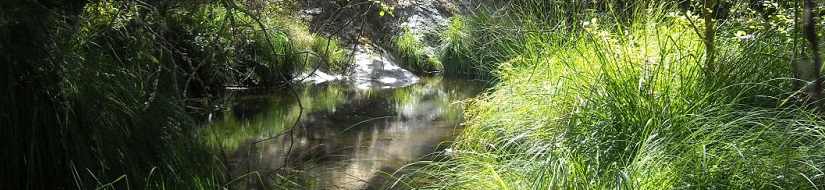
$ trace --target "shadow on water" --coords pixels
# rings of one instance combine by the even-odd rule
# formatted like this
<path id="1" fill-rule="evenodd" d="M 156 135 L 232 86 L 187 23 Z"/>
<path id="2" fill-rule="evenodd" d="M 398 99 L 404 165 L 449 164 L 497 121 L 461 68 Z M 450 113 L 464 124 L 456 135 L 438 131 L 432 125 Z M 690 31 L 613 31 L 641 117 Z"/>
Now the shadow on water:
<path id="1" fill-rule="evenodd" d="M 232 189 L 269 189 L 274 184 L 290 184 L 283 181 L 291 181 L 294 187 L 316 189 L 373 189 L 390 187 L 399 169 L 410 163 L 423 159 L 431 153 L 442 150 L 446 146 L 443 142 L 452 140 L 459 130 L 463 105 L 460 101 L 474 96 L 483 90 L 484 83 L 444 78 L 422 78 L 421 82 L 407 87 L 392 89 L 357 89 L 352 85 L 329 83 L 307 86 L 297 88 L 301 105 L 285 89 L 269 92 L 242 92 L 227 103 L 231 105 L 221 116 L 205 128 L 204 133 L 225 163 L 230 177 L 237 180 L 232 182 Z"/>

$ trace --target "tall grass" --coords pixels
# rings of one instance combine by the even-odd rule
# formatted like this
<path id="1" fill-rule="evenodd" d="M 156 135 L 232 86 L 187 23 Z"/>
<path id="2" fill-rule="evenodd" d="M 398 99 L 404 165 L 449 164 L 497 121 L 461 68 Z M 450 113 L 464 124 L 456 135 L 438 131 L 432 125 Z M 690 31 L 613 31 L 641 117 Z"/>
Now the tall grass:
<path id="1" fill-rule="evenodd" d="M 718 70 L 706 71 L 704 45 L 689 21 L 665 4 L 639 5 L 630 17 L 599 14 L 574 13 L 580 19 L 565 27 L 545 23 L 546 13 L 565 12 L 564 5 L 539 12 L 534 5 L 543 1 L 523 1 L 497 10 L 511 11 L 509 16 L 488 17 L 484 15 L 501 15 L 497 12 L 482 13 L 469 22 L 485 22 L 489 19 L 504 20 L 485 27 L 493 34 L 472 34 L 470 38 L 480 39 L 467 49 L 486 54 L 476 60 L 494 61 L 496 68 L 491 70 L 501 82 L 486 95 L 479 97 L 465 113 L 467 120 L 464 131 L 446 152 L 448 159 L 429 163 L 421 172 L 436 182 L 427 187 L 451 189 L 630 189 L 716 188 L 729 189 L 764 188 L 814 189 L 825 187 L 823 127 L 824 119 L 817 113 L 796 104 L 794 79 L 788 78 L 794 45 L 769 31 L 759 34 L 751 42 L 735 38 L 730 28 L 720 27 L 717 45 Z M 510 30 L 509 36 L 497 33 Z M 494 42 L 480 47 L 479 42 Z"/>
<path id="2" fill-rule="evenodd" d="M 392 38 L 392 42 L 394 50 L 401 60 L 401 64 L 412 71 L 418 73 L 425 73 L 436 72 L 442 70 L 443 66 L 439 59 L 435 55 L 431 56 L 426 54 L 424 42 L 414 33 L 405 28 L 401 34 Z"/>
<path id="3" fill-rule="evenodd" d="M 591 19 L 588 15 L 601 16 L 596 14 L 588 14 L 595 11 L 610 11 L 600 5 L 613 3 L 613 1 L 575 2 L 552 2 L 529 0 L 519 0 L 506 3 L 502 2 L 478 0 L 473 2 L 479 5 L 475 13 L 465 16 L 457 16 L 452 18 L 446 30 L 441 32 L 442 44 L 440 49 L 441 59 L 447 74 L 478 76 L 484 78 L 495 77 L 492 72 L 497 69 L 497 63 L 504 62 L 520 54 L 523 43 L 530 43 L 525 34 L 530 33 L 540 35 L 549 31 L 569 32 L 577 28 L 578 22 Z"/>
<path id="4" fill-rule="evenodd" d="M 224 168 L 196 130 L 205 116 L 215 108 L 215 101 L 225 86 L 267 84 L 291 80 L 289 75 L 302 67 L 299 48 L 295 47 L 292 36 L 275 22 L 234 1 L 194 1 L 174 3 L 156 2 L 106 1 L 99 2 L 71 1 L 58 5 L 18 1 L 0 2 L 0 49 L 3 63 L 0 67 L 0 78 L 5 79 L 0 85 L 0 120 L 4 159 L 0 181 L 6 189 L 219 189 L 228 183 Z"/>
<path id="5" fill-rule="evenodd" d="M 443 69 L 445 74 L 454 75 L 459 75 L 463 74 L 467 75 L 471 75 L 473 70 L 473 61 L 464 60 L 465 57 L 470 57 L 471 48 L 473 40 L 471 39 L 470 32 L 473 31 L 469 27 L 465 17 L 460 15 L 458 15 L 451 18 L 450 23 L 446 29 L 440 33 L 442 43 L 439 49 L 441 60 L 444 65 Z M 492 70 L 488 69 L 480 68 L 479 70 Z"/>
<path id="6" fill-rule="evenodd" d="M 282 26 L 285 30 L 294 45 L 299 60 L 296 64 L 297 71 L 310 71 L 316 68 L 335 73 L 343 73 L 348 69 L 349 65 L 351 52 L 343 46 L 343 44 L 335 37 L 311 33 L 307 23 L 299 22 L 295 22 L 293 19 L 299 16 L 294 13 L 286 12 L 277 12 L 268 14 L 269 23 L 275 26 Z"/>

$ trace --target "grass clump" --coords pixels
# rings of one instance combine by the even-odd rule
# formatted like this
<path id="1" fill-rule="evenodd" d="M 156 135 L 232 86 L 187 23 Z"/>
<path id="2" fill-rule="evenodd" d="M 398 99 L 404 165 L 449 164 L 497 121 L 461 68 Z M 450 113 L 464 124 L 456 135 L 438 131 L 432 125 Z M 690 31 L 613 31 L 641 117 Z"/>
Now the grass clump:
<path id="1" fill-rule="evenodd" d="M 421 73 L 425 73 L 436 72 L 442 70 L 443 66 L 438 58 L 434 57 L 428 55 L 425 49 L 425 44 L 414 33 L 405 28 L 401 34 L 392 38 L 392 44 L 396 53 L 401 60 L 401 65 L 414 72 Z"/>
<path id="2" fill-rule="evenodd" d="M 270 22 L 276 26 L 283 26 L 298 52 L 296 52 L 300 58 L 296 69 L 303 71 L 310 71 L 316 68 L 320 68 L 335 73 L 343 73 L 349 66 L 351 52 L 335 37 L 327 36 L 310 32 L 309 26 L 303 22 L 296 22 L 294 18 L 298 15 L 284 16 L 293 14 L 284 12 L 282 15 L 273 15 Z"/>
<path id="3" fill-rule="evenodd" d="M 461 15 L 457 15 L 451 18 L 450 23 L 446 29 L 439 34 L 442 41 L 439 51 L 441 60 L 444 64 L 444 73 L 451 75 L 469 74 L 468 71 L 471 71 L 473 66 L 471 61 L 464 61 L 463 57 L 470 57 L 471 50 L 470 50 L 473 40 L 470 39 L 470 33 L 471 29 L 469 28 L 467 18 Z"/>
<path id="4" fill-rule="evenodd" d="M 580 189 L 769 188 L 814 189 L 825 186 L 823 139 L 823 119 L 817 112 L 792 103 L 797 89 L 790 88 L 794 80 L 786 77 L 787 73 L 767 71 L 771 69 L 790 70 L 788 60 L 781 56 L 793 55 L 793 42 L 777 43 L 776 35 L 766 32 L 755 37 L 765 41 L 744 43 L 735 38 L 724 38 L 729 32 L 722 26 L 718 43 L 717 70 L 708 71 L 705 66 L 704 45 L 692 26 L 680 15 L 667 13 L 668 5 L 641 6 L 636 9 L 632 24 L 621 24 L 627 19 L 594 14 L 570 30 L 535 23 L 531 9 L 512 5 L 506 9 L 528 11 L 512 18 L 524 32 L 505 35 L 492 34 L 498 43 L 490 45 L 498 67 L 492 71 L 501 82 L 487 94 L 478 98 L 465 113 L 467 126 L 452 146 L 444 152 L 449 159 L 430 163 L 421 172 L 436 181 L 428 187 L 451 189 Z M 514 25 L 502 24 L 490 28 L 504 27 L 501 32 Z M 766 52 L 776 56 L 762 56 Z"/>
<path id="5" fill-rule="evenodd" d="M 499 39 L 490 38 L 491 33 L 499 33 L 495 35 L 503 35 L 503 31 L 497 31 L 487 26 L 491 26 L 493 17 L 487 12 L 482 11 L 475 14 L 467 16 L 455 16 L 451 18 L 450 23 L 445 30 L 440 32 L 442 42 L 439 48 L 440 59 L 444 66 L 444 73 L 450 75 L 455 75 L 474 76 L 482 78 L 487 78 L 491 76 L 491 71 L 495 69 L 495 62 L 506 61 L 491 53 L 496 50 L 488 49 L 495 47 L 495 44 L 499 44 Z"/>
<path id="6" fill-rule="evenodd" d="M 553 19 L 549 21 L 535 18 L 545 18 L 545 12 L 554 13 L 562 13 L 557 11 L 545 11 L 543 7 L 552 7 L 541 1 L 531 1 L 527 3 L 523 1 L 517 1 L 512 3 L 513 8 L 509 3 L 493 2 L 480 3 L 478 10 L 474 14 L 463 16 L 456 16 L 451 18 L 450 23 L 440 34 L 442 41 L 439 52 L 446 74 L 470 76 L 481 78 L 487 78 L 496 77 L 493 73 L 498 67 L 498 63 L 505 62 L 519 55 L 523 52 L 521 45 L 531 43 L 522 33 L 529 33 L 542 34 L 546 28 L 537 31 L 531 30 L 541 26 L 563 26 L 555 29 L 559 29 L 570 26 L 566 19 Z M 559 3 L 560 5 L 553 4 L 554 7 L 570 3 Z M 558 18 L 566 18 L 569 16 L 563 15 Z"/>
<path id="7" fill-rule="evenodd" d="M 329 71 L 336 73 L 343 73 L 348 67 L 349 61 L 350 51 L 343 47 L 341 43 L 337 39 L 330 37 L 325 38 L 323 37 L 316 37 L 313 42 L 311 47 L 312 51 L 317 53 L 319 56 L 323 57 L 323 61 L 326 65 Z"/>

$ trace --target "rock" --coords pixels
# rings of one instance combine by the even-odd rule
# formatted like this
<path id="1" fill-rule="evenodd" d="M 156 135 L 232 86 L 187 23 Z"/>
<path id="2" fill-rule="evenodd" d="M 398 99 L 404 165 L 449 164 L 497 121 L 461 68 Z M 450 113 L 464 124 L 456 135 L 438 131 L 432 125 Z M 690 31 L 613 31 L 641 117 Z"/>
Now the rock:
<path id="1" fill-rule="evenodd" d="M 465 1 L 445 0 L 403 0 L 398 2 L 397 7 L 399 11 L 397 14 L 399 23 L 394 30 L 398 33 L 403 32 L 411 32 L 417 39 L 425 44 L 423 51 L 429 57 L 433 57 L 437 56 L 438 51 L 441 41 L 439 33 L 448 27 L 451 16 L 465 14 L 471 12 L 469 7 L 470 3 Z"/>
<path id="2" fill-rule="evenodd" d="M 349 81 L 355 86 L 360 89 L 379 88 L 395 88 L 408 86 L 417 83 L 419 79 L 416 75 L 407 70 L 400 67 L 396 64 L 396 60 L 392 55 L 382 48 L 369 44 L 357 46 L 354 55 L 354 64 L 351 71 L 348 76 Z"/>
<path id="3" fill-rule="evenodd" d="M 331 81 L 339 80 L 343 79 L 343 77 L 339 75 L 331 75 L 326 73 L 319 70 L 314 70 L 316 71 L 310 71 L 306 73 L 303 73 L 299 75 L 294 77 L 293 82 L 302 83 L 309 83 L 318 84 Z"/>
<path id="4" fill-rule="evenodd" d="M 395 7 L 394 16 L 377 16 L 378 8 L 357 3 L 347 4 L 353 6 L 345 6 L 328 1 L 311 0 L 305 2 L 301 12 L 302 18 L 311 21 L 313 30 L 333 34 L 348 47 L 353 47 L 353 65 L 344 78 L 359 88 L 394 88 L 407 86 L 418 82 L 419 78 L 409 71 L 398 66 L 398 60 L 388 51 L 380 46 L 391 45 L 385 41 L 402 32 L 409 32 L 425 44 L 422 50 L 429 57 L 436 57 L 438 53 L 438 48 L 441 42 L 439 32 L 448 26 L 450 17 L 459 14 L 468 14 L 471 10 L 471 2 L 464 0 L 400 0 L 390 5 Z M 301 75 L 299 80 L 317 83 L 340 79 L 333 77 Z M 371 17 L 368 19 L 351 19 L 356 15 Z M 382 44 L 362 39 L 370 39 L 383 40 Z"/>

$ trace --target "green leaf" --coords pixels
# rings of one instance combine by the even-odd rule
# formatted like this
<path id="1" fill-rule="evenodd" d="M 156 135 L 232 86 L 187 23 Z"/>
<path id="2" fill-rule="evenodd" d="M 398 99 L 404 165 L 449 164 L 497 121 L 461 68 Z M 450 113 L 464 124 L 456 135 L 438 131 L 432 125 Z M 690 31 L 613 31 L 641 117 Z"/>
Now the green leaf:
<path id="1" fill-rule="evenodd" d="M 385 14 L 385 12 L 384 11 L 380 11 L 379 14 L 379 16 L 383 17 Z"/>

